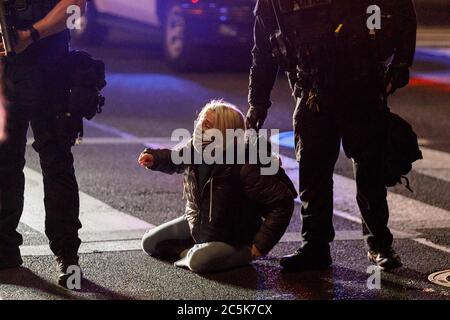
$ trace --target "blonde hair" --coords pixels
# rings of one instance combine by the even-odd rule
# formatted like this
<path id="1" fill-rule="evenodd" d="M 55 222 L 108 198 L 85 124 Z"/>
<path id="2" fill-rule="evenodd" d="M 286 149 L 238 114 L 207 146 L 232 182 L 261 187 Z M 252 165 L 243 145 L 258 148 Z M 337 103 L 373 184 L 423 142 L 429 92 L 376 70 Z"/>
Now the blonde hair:
<path id="1" fill-rule="evenodd" d="M 240 129 L 245 130 L 245 118 L 242 112 L 234 105 L 223 100 L 213 100 L 205 105 L 199 114 L 198 119 L 196 120 L 200 121 L 206 114 L 211 111 L 215 113 L 215 119 L 214 128 L 222 132 L 223 137 L 226 137 L 226 129 L 233 129 L 235 130 Z"/>

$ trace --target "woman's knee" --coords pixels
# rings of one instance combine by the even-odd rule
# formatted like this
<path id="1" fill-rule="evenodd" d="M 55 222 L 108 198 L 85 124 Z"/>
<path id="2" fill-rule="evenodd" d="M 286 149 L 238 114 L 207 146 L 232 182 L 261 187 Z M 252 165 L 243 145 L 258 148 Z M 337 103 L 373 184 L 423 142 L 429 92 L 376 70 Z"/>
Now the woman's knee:
<path id="1" fill-rule="evenodd" d="M 155 254 L 156 252 L 156 248 L 158 241 L 157 242 L 157 237 L 155 237 L 155 232 L 152 232 L 152 230 L 149 230 L 143 237 L 141 243 L 141 247 L 143 251 L 150 255 Z"/>

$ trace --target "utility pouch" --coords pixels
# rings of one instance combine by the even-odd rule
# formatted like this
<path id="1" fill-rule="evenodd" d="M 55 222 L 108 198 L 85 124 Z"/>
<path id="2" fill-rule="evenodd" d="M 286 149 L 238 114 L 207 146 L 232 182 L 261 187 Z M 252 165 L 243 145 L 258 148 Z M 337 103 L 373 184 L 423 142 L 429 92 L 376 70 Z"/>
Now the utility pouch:
<path id="1" fill-rule="evenodd" d="M 69 116 L 78 119 L 85 119 L 90 120 L 94 118 L 97 114 L 102 112 L 102 108 L 105 104 L 105 98 L 99 93 L 106 85 L 105 65 L 102 61 L 93 59 L 88 53 L 81 51 L 73 51 L 69 53 L 67 60 L 67 70 L 69 77 L 70 89 L 67 112 Z M 83 135 L 83 129 L 79 133 L 80 139 Z"/>

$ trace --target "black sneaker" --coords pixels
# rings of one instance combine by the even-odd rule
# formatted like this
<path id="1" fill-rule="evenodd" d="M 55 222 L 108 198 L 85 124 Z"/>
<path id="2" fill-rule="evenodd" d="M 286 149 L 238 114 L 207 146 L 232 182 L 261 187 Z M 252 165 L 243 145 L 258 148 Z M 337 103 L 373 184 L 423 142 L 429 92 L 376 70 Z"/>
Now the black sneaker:
<path id="1" fill-rule="evenodd" d="M 320 249 L 315 248 L 311 247 L 306 247 L 298 249 L 295 253 L 285 256 L 281 259 L 280 264 L 283 268 L 283 271 L 290 272 L 316 271 L 321 270 L 325 270 L 330 268 L 332 264 L 332 260 L 329 247 L 320 247 Z"/>
<path id="2" fill-rule="evenodd" d="M 67 289 L 74 290 L 79 290 L 82 288 L 77 285 L 81 285 L 82 280 L 83 278 L 83 274 L 80 266 L 79 265 L 78 257 L 66 258 L 57 257 L 56 260 L 58 264 L 58 268 L 60 273 L 58 277 L 58 284 L 63 287 Z M 78 271 L 79 279 L 75 278 Z"/>
<path id="3" fill-rule="evenodd" d="M 392 270 L 398 268 L 402 266 L 402 263 L 399 255 L 392 248 L 388 248 L 390 249 L 379 251 L 373 250 L 369 250 L 368 253 L 368 260 L 373 263 L 377 265 L 380 269 L 385 270 Z"/>
<path id="4" fill-rule="evenodd" d="M 23 263 L 23 261 L 20 255 L 19 256 L 7 257 L 0 257 L 0 270 L 3 270 L 17 268 L 21 267 Z"/>

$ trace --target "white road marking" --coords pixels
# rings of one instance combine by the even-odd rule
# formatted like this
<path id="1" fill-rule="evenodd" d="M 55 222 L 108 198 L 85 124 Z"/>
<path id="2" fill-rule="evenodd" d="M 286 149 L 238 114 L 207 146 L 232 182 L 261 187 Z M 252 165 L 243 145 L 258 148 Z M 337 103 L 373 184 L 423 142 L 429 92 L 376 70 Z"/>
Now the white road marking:
<path id="1" fill-rule="evenodd" d="M 131 240 L 102 241 L 98 242 L 83 242 L 80 247 L 79 253 L 84 254 L 110 252 L 133 251 L 141 250 L 141 239 L 133 239 Z M 21 246 L 21 252 L 22 256 L 48 256 L 53 254 L 50 249 L 48 245 L 34 245 L 29 246 Z"/>
<path id="2" fill-rule="evenodd" d="M 413 166 L 414 171 L 418 172 L 424 175 L 430 176 L 438 179 L 443 180 L 450 182 L 450 154 L 441 151 L 433 150 L 426 148 L 422 147 L 423 159 L 414 163 Z"/>
<path id="3" fill-rule="evenodd" d="M 174 146 L 177 144 L 168 138 L 159 138 L 155 137 L 149 138 L 144 137 L 142 138 L 134 137 L 136 138 L 112 137 L 84 137 L 82 141 L 81 145 L 136 145 L 144 145 L 148 144 L 153 146 L 158 145 L 167 147 L 168 146 Z M 33 139 L 28 139 L 27 145 L 32 145 L 34 141 Z"/>
<path id="4" fill-rule="evenodd" d="M 447 246 L 438 245 L 424 238 L 415 238 L 417 239 L 412 239 L 416 242 L 434 249 L 445 252 L 450 254 L 450 248 L 446 247 Z"/>
<path id="5" fill-rule="evenodd" d="M 89 242 L 83 241 L 80 248 L 79 253 L 84 254 L 109 252 L 132 251 L 136 251 L 141 250 L 141 241 L 140 236 L 134 239 L 97 241 Z M 53 255 L 48 245 L 30 245 L 28 246 L 22 246 L 21 249 L 22 256 L 46 256 Z M 361 231 L 355 230 L 343 230 L 339 231 L 336 231 L 335 241 L 341 241 L 362 240 L 363 238 Z M 280 241 L 285 243 L 294 242 L 299 242 L 302 240 L 300 232 L 289 232 L 291 233 L 286 233 Z M 398 233 L 394 232 L 394 237 L 397 239 L 406 239 L 413 238 L 414 235 L 403 233 Z"/>
<path id="6" fill-rule="evenodd" d="M 80 236 L 83 241 L 100 241 L 124 239 L 135 238 L 137 233 L 142 235 L 147 230 L 153 227 L 151 224 L 132 216 L 119 211 L 85 193 L 80 192 L 80 217 L 83 227 L 80 231 Z M 25 168 L 26 183 L 24 212 L 21 221 L 30 227 L 42 233 L 45 233 L 45 211 L 43 201 L 44 196 L 43 189 L 43 179 L 41 174 L 28 168 Z"/>
<path id="7" fill-rule="evenodd" d="M 359 240 L 363 240 L 362 230 L 339 230 L 335 232 L 335 237 L 334 241 L 344 241 Z M 302 237 L 300 232 L 287 232 L 282 238 L 279 242 L 302 242 Z M 403 232 L 400 232 L 393 230 L 393 234 L 395 239 L 412 239 L 417 235 Z"/>

